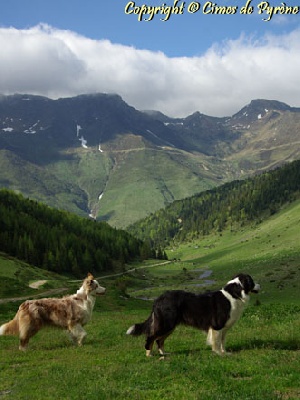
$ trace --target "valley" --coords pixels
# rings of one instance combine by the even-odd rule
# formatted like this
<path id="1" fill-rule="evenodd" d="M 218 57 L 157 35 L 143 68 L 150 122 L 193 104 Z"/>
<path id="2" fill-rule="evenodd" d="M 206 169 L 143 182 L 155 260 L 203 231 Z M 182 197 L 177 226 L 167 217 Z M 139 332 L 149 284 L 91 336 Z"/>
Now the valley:
<path id="1" fill-rule="evenodd" d="M 174 399 L 194 399 L 196 393 L 207 399 L 223 399 L 230 400 L 239 398 L 278 400 L 284 398 L 299 399 L 299 375 L 298 371 L 300 306 L 299 301 L 300 280 L 299 257 L 299 210 L 300 204 L 298 200 L 258 225 L 245 227 L 235 232 L 227 230 L 221 234 L 211 234 L 201 240 L 196 240 L 167 248 L 170 262 L 155 262 L 151 259 L 126 265 L 126 272 L 121 275 L 103 273 L 97 278 L 107 289 L 106 295 L 97 299 L 92 321 L 86 326 L 87 337 L 83 347 L 75 348 L 63 331 L 44 330 L 34 337 L 27 352 L 20 352 L 17 347 L 18 339 L 12 336 L 1 336 L 0 357 L 0 392 L 3 396 L 21 400 L 29 397 L 33 399 L 52 399 L 54 394 L 62 398 L 85 398 L 88 389 L 88 398 L 143 399 L 169 399 L 171 394 Z M 252 296 L 250 303 L 241 319 L 228 333 L 227 345 L 230 355 L 222 357 L 216 356 L 205 343 L 205 335 L 191 327 L 179 326 L 166 342 L 167 357 L 161 362 L 157 353 L 149 359 L 144 356 L 144 338 L 130 338 L 124 333 L 133 323 L 144 320 L 149 314 L 153 302 L 137 299 L 137 297 L 153 298 L 167 289 L 185 289 L 196 292 L 219 288 L 237 272 L 248 272 L 262 285 L 260 294 Z M 47 280 L 47 291 L 66 287 L 68 293 L 73 293 L 80 285 L 80 281 L 22 263 L 16 259 L 0 254 L 0 297 L 7 299 L 18 297 L 31 298 L 38 294 L 43 295 L 45 288 L 32 289 L 27 285 L 32 281 Z M 1 303 L 0 324 L 14 316 L 21 299 L 17 301 Z M 37 373 L 40 379 L 35 384 Z"/>

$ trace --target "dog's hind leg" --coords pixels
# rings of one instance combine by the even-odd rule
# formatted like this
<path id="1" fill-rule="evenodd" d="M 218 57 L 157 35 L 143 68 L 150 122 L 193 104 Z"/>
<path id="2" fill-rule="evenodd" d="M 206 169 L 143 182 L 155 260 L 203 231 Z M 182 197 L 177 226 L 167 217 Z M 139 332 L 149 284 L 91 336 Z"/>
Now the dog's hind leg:
<path id="1" fill-rule="evenodd" d="M 152 355 L 152 350 L 155 339 L 155 336 L 147 336 L 145 346 L 146 351 L 146 355 L 147 357 L 151 357 Z"/>
<path id="2" fill-rule="evenodd" d="M 26 336 L 22 336 L 21 338 L 20 336 L 19 346 L 19 350 L 24 351 L 28 350 L 27 349 L 28 344 L 30 337 Z"/>
<path id="3" fill-rule="evenodd" d="M 30 338 L 34 336 L 38 331 L 40 329 L 22 329 L 20 330 L 19 341 L 19 350 L 26 351 Z"/>
<path id="4" fill-rule="evenodd" d="M 164 342 L 166 338 L 167 337 L 162 337 L 164 338 L 160 338 L 156 340 L 157 345 L 159 353 L 161 353 L 159 354 L 163 356 L 165 355 L 164 346 Z"/>
<path id="5" fill-rule="evenodd" d="M 171 330 L 163 336 L 159 337 L 156 341 L 158 348 L 158 350 L 161 356 L 165 356 L 166 354 L 164 350 L 164 343 L 168 336 L 170 336 L 173 331 L 174 330 Z"/>
<path id="6" fill-rule="evenodd" d="M 19 350 L 24 351 L 26 351 L 30 338 L 34 336 L 39 330 L 41 327 L 38 323 L 38 321 L 34 321 L 29 318 L 26 314 L 24 315 L 20 314 L 20 320 L 19 325 L 20 323 L 19 332 Z"/>

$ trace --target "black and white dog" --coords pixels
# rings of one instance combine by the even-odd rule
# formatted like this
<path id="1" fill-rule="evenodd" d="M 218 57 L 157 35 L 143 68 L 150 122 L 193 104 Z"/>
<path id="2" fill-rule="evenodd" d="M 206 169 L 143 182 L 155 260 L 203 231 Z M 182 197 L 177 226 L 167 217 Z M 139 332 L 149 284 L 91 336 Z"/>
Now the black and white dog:
<path id="1" fill-rule="evenodd" d="M 142 334 L 146 334 L 146 341 L 145 346 L 146 352 L 146 356 L 150 356 L 154 342 L 156 341 L 159 353 L 163 356 L 165 339 L 172 333 L 178 324 L 183 324 L 191 326 L 207 332 L 207 344 L 211 345 L 213 351 L 220 355 L 225 353 L 225 339 L 227 331 L 231 327 L 237 322 L 249 300 L 249 294 L 252 292 L 257 293 L 260 289 L 260 285 L 254 282 L 251 276 L 246 274 L 240 274 L 228 282 L 222 290 L 200 294 L 195 294 L 180 290 L 167 291 L 155 300 L 151 313 L 147 320 L 142 323 L 135 324 L 128 329 L 126 333 L 130 335 L 138 336 Z"/>

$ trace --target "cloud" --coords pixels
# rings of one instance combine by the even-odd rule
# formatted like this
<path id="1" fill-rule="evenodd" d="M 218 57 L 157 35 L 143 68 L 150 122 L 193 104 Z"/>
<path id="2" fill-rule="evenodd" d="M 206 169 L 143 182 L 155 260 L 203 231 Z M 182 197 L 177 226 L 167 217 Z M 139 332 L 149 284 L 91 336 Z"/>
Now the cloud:
<path id="1" fill-rule="evenodd" d="M 204 54 L 198 57 L 183 57 L 171 58 L 160 52 L 154 52 L 112 43 L 107 40 L 93 40 L 65 30 L 59 30 L 43 24 L 24 30 L 18 30 L 14 28 L 0 28 L 0 87 L 3 94 L 22 93 L 39 94 L 53 98 L 73 96 L 78 94 L 100 92 L 120 94 L 126 102 L 140 110 L 149 109 L 159 110 L 171 116 L 186 116 L 197 110 L 208 115 L 225 116 L 233 114 L 253 99 L 262 98 L 284 101 L 293 106 L 300 106 L 300 55 L 300 28 L 285 35 L 267 35 L 259 39 L 241 36 L 238 40 L 230 40 L 214 45 Z"/>

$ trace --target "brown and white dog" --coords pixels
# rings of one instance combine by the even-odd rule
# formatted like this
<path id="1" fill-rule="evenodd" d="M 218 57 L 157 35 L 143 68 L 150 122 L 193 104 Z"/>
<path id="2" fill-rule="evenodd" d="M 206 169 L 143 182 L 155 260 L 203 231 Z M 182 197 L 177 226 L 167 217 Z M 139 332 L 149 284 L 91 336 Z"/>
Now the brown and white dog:
<path id="1" fill-rule="evenodd" d="M 76 294 L 71 295 L 60 298 L 46 298 L 35 300 L 27 300 L 21 304 L 14 319 L 4 324 L 0 328 L 0 335 L 19 335 L 20 344 L 19 349 L 25 351 L 31 337 L 35 335 L 41 328 L 48 326 L 53 326 L 62 328 L 68 330 L 73 340 L 77 345 L 81 346 L 86 333 L 83 327 L 91 319 L 92 313 L 97 295 L 103 295 L 106 289 L 100 286 L 93 276 L 89 273 L 82 285 Z"/>
<path id="2" fill-rule="evenodd" d="M 137 336 L 142 334 L 146 334 L 146 340 L 145 347 L 147 356 L 150 356 L 154 342 L 157 344 L 159 353 L 164 357 L 164 343 L 167 337 L 173 332 L 177 325 L 182 324 L 194 327 L 207 332 L 207 344 L 211 345 L 213 351 L 220 355 L 225 353 L 225 340 L 228 329 L 232 327 L 238 320 L 241 316 L 245 307 L 249 300 L 249 296 L 251 292 L 256 293 L 260 290 L 260 285 L 254 282 L 251 276 L 246 274 L 238 274 L 235 278 L 229 281 L 221 290 L 202 294 L 196 294 L 180 290 L 167 291 L 155 300 L 150 316 L 144 322 L 135 324 L 127 330 L 127 334 Z"/>

